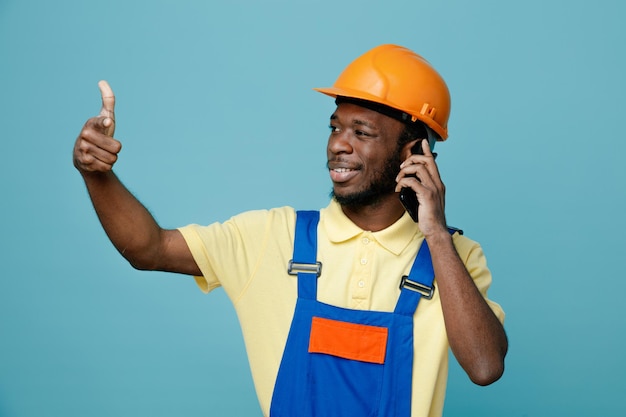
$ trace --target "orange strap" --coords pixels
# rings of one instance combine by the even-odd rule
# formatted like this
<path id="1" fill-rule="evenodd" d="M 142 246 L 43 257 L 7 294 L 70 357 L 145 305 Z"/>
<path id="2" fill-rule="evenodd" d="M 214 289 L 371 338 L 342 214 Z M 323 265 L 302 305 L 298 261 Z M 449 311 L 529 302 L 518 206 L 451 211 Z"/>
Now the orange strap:
<path id="1" fill-rule="evenodd" d="M 348 359 L 380 364 L 384 365 L 388 333 L 388 328 L 339 321 L 316 317 L 313 317 L 309 345 L 309 352 L 328 354 Z"/>

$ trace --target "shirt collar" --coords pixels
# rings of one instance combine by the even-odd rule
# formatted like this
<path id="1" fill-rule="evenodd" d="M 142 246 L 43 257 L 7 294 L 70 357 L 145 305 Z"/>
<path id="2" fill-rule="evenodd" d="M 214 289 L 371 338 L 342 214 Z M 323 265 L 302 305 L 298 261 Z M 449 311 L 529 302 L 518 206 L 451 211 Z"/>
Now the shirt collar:
<path id="1" fill-rule="evenodd" d="M 353 238 L 363 233 L 369 233 L 375 238 L 377 242 L 387 250 L 396 255 L 400 254 L 416 236 L 421 238 L 422 235 L 416 223 L 406 213 L 397 221 L 387 228 L 377 232 L 368 232 L 363 230 L 353 223 L 343 212 L 340 205 L 333 199 L 324 211 L 322 218 L 322 223 L 325 231 L 331 242 L 336 243 L 344 242 Z"/>

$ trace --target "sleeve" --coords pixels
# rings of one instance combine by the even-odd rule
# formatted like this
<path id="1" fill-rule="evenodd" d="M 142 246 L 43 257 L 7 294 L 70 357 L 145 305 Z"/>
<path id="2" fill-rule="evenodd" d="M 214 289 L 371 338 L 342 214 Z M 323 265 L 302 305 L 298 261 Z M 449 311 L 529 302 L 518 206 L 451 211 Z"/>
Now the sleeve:
<path id="1" fill-rule="evenodd" d="M 264 252 L 272 225 L 272 219 L 276 218 L 276 211 L 285 214 L 285 210 L 276 209 L 272 212 L 264 210 L 245 212 L 234 217 L 223 223 L 216 223 L 206 226 L 194 224 L 179 228 L 203 276 L 194 277 L 201 291 L 207 293 L 218 287 L 222 286 L 231 299 L 237 298 L 254 272 L 255 268 Z"/>
<path id="2" fill-rule="evenodd" d="M 485 299 L 487 303 L 501 323 L 504 323 L 505 317 L 505 313 L 500 305 L 488 298 L 488 290 L 492 282 L 492 275 L 487 265 L 487 261 L 481 246 L 477 243 L 463 236 L 455 237 L 455 244 L 460 255 L 469 273 L 478 289 Z"/>

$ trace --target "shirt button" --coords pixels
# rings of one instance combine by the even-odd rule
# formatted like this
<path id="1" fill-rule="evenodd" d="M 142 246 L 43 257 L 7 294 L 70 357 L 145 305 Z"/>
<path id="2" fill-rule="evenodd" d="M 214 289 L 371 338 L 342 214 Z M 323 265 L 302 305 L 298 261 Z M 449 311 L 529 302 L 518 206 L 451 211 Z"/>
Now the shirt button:
<path id="1" fill-rule="evenodd" d="M 361 280 L 361 281 L 358 282 L 358 286 L 361 288 L 363 288 L 365 286 L 365 282 Z"/>
<path id="2" fill-rule="evenodd" d="M 367 259 L 364 258 L 360 260 L 360 262 L 362 265 L 366 265 L 367 263 Z"/>
<path id="3" fill-rule="evenodd" d="M 363 244 L 367 244 L 371 241 L 367 238 L 363 238 L 362 241 Z"/>

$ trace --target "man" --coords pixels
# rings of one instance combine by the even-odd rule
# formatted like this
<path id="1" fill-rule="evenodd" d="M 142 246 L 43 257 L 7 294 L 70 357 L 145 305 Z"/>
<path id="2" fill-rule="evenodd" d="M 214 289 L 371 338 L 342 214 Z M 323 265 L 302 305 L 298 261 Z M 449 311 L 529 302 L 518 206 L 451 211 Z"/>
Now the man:
<path id="1" fill-rule="evenodd" d="M 446 140 L 450 100 L 444 80 L 422 57 L 403 47 L 382 44 L 359 57 L 344 70 L 333 87 L 317 90 L 336 98 L 337 108 L 331 116 L 326 161 L 333 186 L 333 202 L 320 212 L 297 213 L 290 207 L 243 213 L 222 224 L 192 225 L 175 230 L 163 230 L 111 171 L 122 145 L 113 138 L 115 124 L 113 92 L 105 81 L 100 83 L 103 105 L 100 115 L 87 121 L 74 147 L 74 164 L 83 177 L 101 223 L 116 248 L 135 268 L 176 272 L 193 276 L 205 293 L 221 285 L 235 306 L 242 328 L 257 393 L 264 415 L 278 416 L 378 415 L 383 416 L 441 416 L 447 376 L 448 347 L 473 382 L 484 386 L 497 380 L 503 373 L 507 344 L 501 307 L 486 298 L 491 278 L 480 246 L 445 225 L 445 191 L 432 150 L 436 140 Z M 418 200 L 407 207 L 416 211 L 417 224 L 406 212 L 397 194 L 406 187 Z"/>

